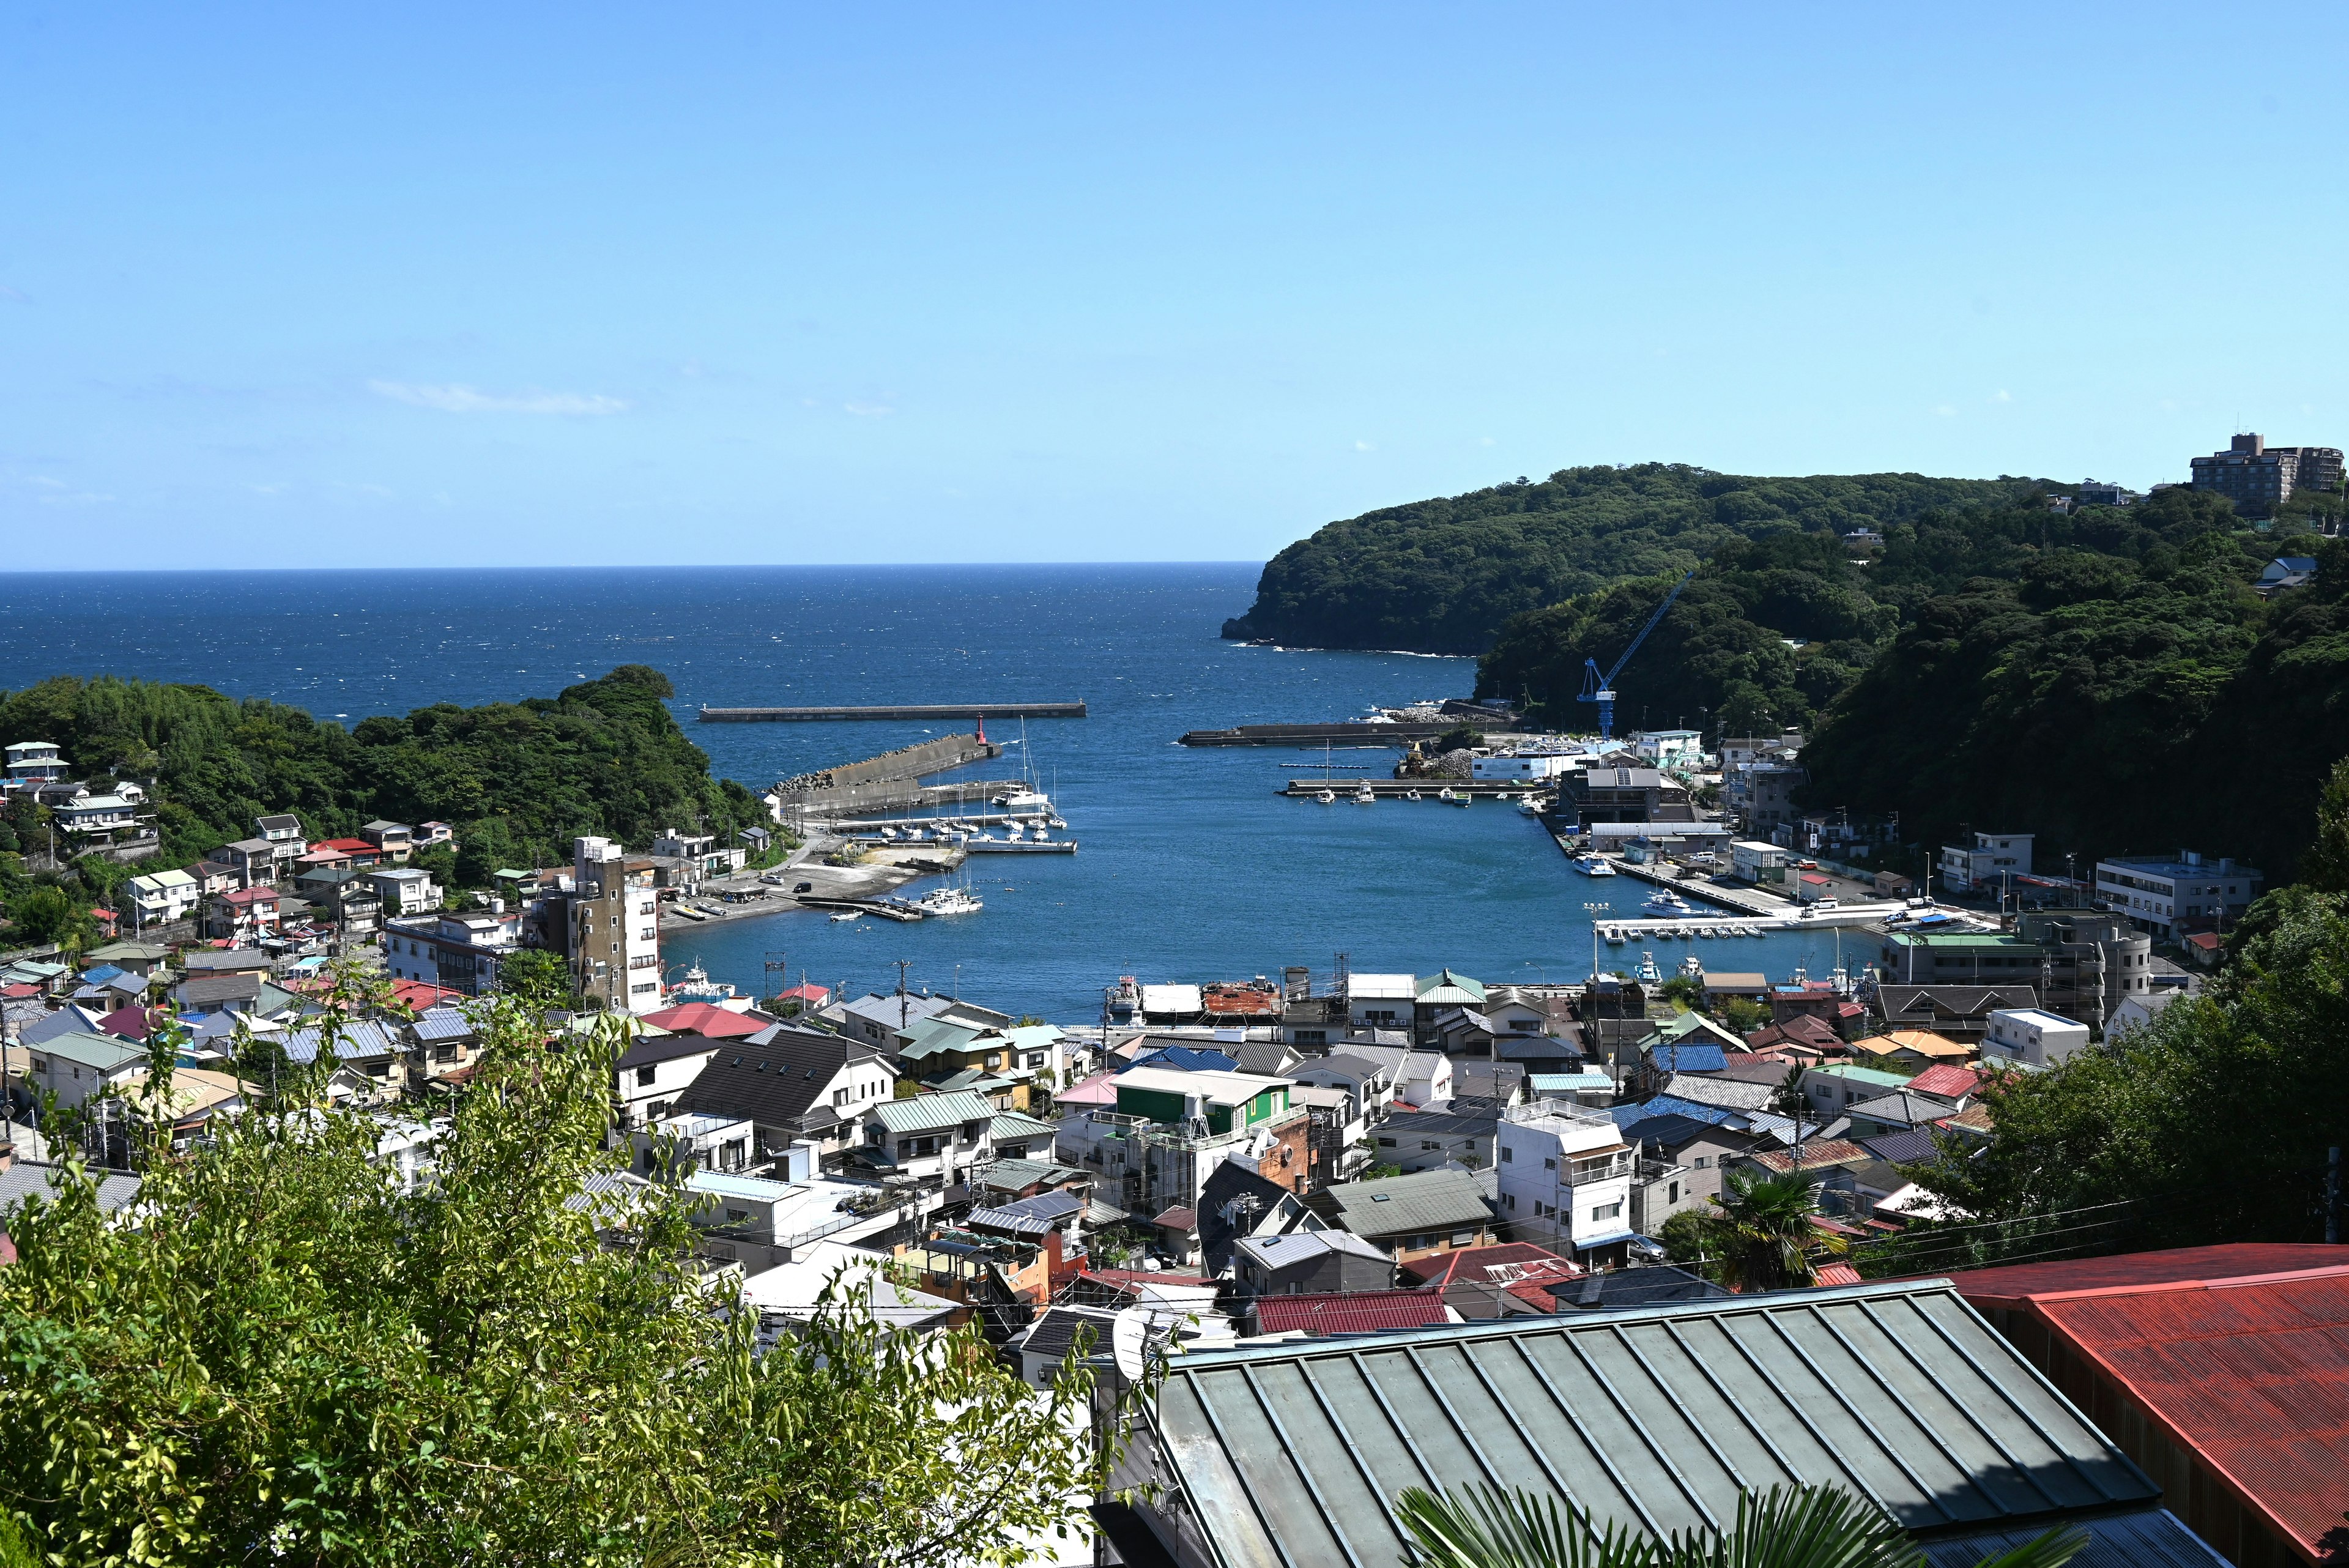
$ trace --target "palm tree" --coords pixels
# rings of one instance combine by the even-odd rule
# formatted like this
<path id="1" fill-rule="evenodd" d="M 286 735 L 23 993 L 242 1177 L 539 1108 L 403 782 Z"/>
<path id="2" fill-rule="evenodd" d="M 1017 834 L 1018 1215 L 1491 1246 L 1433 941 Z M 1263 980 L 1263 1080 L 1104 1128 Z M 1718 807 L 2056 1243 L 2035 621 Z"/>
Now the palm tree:
<path id="1" fill-rule="evenodd" d="M 1831 1486 L 1805 1486 L 1742 1493 L 1735 1522 L 1727 1532 L 1702 1527 L 1660 1541 L 1613 1524 L 1601 1532 L 1586 1511 L 1520 1490 L 1513 1495 L 1483 1487 L 1464 1497 L 1411 1488 L 1398 1500 L 1397 1513 L 1412 1538 L 1411 1568 L 1923 1568 L 1926 1557 L 1890 1518 L 1846 1490 Z M 2086 1544 L 2085 1533 L 2058 1528 L 2005 1553 L 1984 1559 L 1977 1568 L 2060 1568 Z"/>
<path id="2" fill-rule="evenodd" d="M 1723 1282 L 1749 1293 L 1811 1284 L 1816 1277 L 1814 1252 L 1838 1253 L 1847 1249 L 1841 1238 L 1817 1230 L 1819 1185 L 1797 1169 L 1778 1175 L 1759 1175 L 1741 1169 L 1725 1177 L 1723 1194 L 1712 1199 L 1721 1211 L 1714 1219 L 1713 1240 L 1722 1253 L 1720 1270 Z"/>

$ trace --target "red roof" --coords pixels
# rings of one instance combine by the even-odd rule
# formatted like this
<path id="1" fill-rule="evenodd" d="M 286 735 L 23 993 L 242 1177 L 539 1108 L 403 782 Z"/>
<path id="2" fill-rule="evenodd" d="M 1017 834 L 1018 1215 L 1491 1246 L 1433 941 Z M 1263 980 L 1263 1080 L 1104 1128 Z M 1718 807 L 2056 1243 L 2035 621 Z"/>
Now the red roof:
<path id="1" fill-rule="evenodd" d="M 421 1012 L 441 1002 L 462 1001 L 466 993 L 418 980 L 400 980 L 393 982 L 392 990 L 398 1001 L 413 1012 Z"/>
<path id="2" fill-rule="evenodd" d="M 1155 1226 L 1188 1232 L 1196 1227 L 1195 1210 L 1189 1207 L 1176 1206 L 1168 1208 L 1157 1215 L 1151 1222 Z"/>
<path id="3" fill-rule="evenodd" d="M 2143 1285 L 2204 1282 L 2349 1265 L 2349 1246 L 2317 1243 L 2230 1243 L 2209 1246 L 2009 1265 L 1944 1273 L 1966 1298 L 2006 1304 L 2034 1294 Z"/>
<path id="4" fill-rule="evenodd" d="M 2084 1358 L 2120 1386 L 2172 1441 L 2193 1451 L 2246 1508 L 2314 1556 L 2319 1537 L 2340 1524 L 2349 1463 L 2349 1265 L 2302 1271 L 2032 1294 L 2026 1306 Z"/>
<path id="5" fill-rule="evenodd" d="M 1454 1283 L 1495 1284 L 1547 1311 L 1555 1305 L 1549 1298 L 1555 1287 L 1582 1276 L 1583 1271 L 1569 1260 L 1537 1244 L 1518 1242 L 1473 1247 L 1407 1262 L 1399 1266 L 1399 1274 L 1417 1285 L 1440 1291 Z"/>
<path id="6" fill-rule="evenodd" d="M 1411 1328 L 1447 1323 L 1452 1321 L 1440 1292 L 1419 1289 L 1260 1297 L 1253 1304 L 1259 1333 L 1361 1333 Z"/>
<path id="7" fill-rule="evenodd" d="M 354 856 L 363 854 L 378 855 L 381 853 L 378 846 L 362 838 L 347 837 L 327 840 L 312 846 L 313 850 L 321 849 L 332 850 Z"/>
<path id="8" fill-rule="evenodd" d="M 691 1034 L 708 1038 L 740 1038 L 759 1033 L 771 1026 L 771 1020 L 755 1018 L 704 1002 L 688 1002 L 644 1015 L 644 1023 L 672 1033 Z"/>
<path id="9" fill-rule="evenodd" d="M 17 982 L 0 987 L 0 999 L 16 1000 L 36 997 L 42 994 L 44 989 L 39 985 L 28 982 Z"/>
<path id="10" fill-rule="evenodd" d="M 1917 1074 L 1909 1082 L 1909 1088 L 1918 1093 L 1954 1101 L 1971 1095 L 1979 1085 L 1978 1076 L 1971 1069 L 1954 1064 L 1944 1063 L 1932 1065 Z"/>
<path id="11" fill-rule="evenodd" d="M 2216 952 L 2223 949 L 2223 939 L 2215 932 L 2199 932 L 2188 934 L 2183 940 L 2186 944 L 2205 951 Z"/>
<path id="12" fill-rule="evenodd" d="M 265 887 L 254 887 L 235 889 L 222 895 L 224 900 L 232 904 L 257 905 L 263 903 L 275 904 L 279 899 L 279 895 L 272 888 Z"/>
<path id="13" fill-rule="evenodd" d="M 780 1000 L 797 1000 L 809 1006 L 821 1006 L 829 999 L 830 993 L 827 988 L 812 983 L 804 983 L 776 993 Z"/>
<path id="14" fill-rule="evenodd" d="M 1856 1268 L 1847 1262 L 1830 1262 L 1815 1270 L 1814 1283 L 1819 1286 L 1857 1285 L 1863 1282 Z"/>

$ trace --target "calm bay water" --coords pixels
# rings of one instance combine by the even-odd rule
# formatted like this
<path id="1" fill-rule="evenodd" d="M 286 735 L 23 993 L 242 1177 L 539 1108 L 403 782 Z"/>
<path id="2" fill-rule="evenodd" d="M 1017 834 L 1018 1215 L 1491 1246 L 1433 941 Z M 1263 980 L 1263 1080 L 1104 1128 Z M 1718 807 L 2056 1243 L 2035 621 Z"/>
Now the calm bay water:
<path id="1" fill-rule="evenodd" d="M 0 688 L 98 672 L 204 683 L 233 695 L 268 697 L 347 722 L 428 705 L 540 697 L 627 661 L 659 667 L 676 683 L 676 714 L 721 772 L 761 790 L 780 777 L 903 745 L 947 727 L 913 724 L 698 724 L 698 706 L 1085 699 L 1092 717 L 1027 724 L 1028 763 L 1083 846 L 1075 857 L 976 857 L 983 914 L 908 926 L 780 912 L 673 936 L 666 954 L 749 989 L 761 986 L 771 960 L 822 984 L 887 990 L 905 960 L 911 983 L 1067 1023 L 1097 1018 L 1102 987 L 1125 973 L 1151 981 L 1244 978 L 1301 963 L 1326 976 L 1341 950 L 1361 970 L 1457 970 L 1494 981 L 1578 978 L 1590 964 L 1589 900 L 1636 914 L 1640 883 L 1582 878 L 1532 820 L 1491 802 L 1463 811 L 1426 803 L 1325 806 L 1275 795 L 1287 776 L 1320 771 L 1319 753 L 1174 745 L 1189 728 L 1356 717 L 1371 705 L 1468 694 L 1473 660 L 1238 647 L 1217 639 L 1220 622 L 1249 603 L 1258 567 L 1212 565 L 0 575 Z M 1794 935 L 1658 948 L 1666 969 L 1692 948 L 1718 971 L 1829 966 L 1832 938 Z M 1393 752 L 1337 753 L 1339 771 L 1388 772 Z M 1600 950 L 1609 968 L 1637 962 L 1638 949 Z M 1017 749 L 977 774 L 1004 777 Z"/>

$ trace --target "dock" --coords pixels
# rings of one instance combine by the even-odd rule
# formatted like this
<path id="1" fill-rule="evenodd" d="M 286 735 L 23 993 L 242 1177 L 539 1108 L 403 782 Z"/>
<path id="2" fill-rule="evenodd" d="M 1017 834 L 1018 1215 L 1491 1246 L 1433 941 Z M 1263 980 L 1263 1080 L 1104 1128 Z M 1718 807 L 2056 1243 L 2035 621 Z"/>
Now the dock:
<path id="1" fill-rule="evenodd" d="M 1075 854 L 1078 849 L 1078 842 L 1074 839 L 1005 841 L 974 838 L 962 844 L 960 847 L 969 854 Z"/>
<path id="2" fill-rule="evenodd" d="M 1455 795 L 1511 800 L 1534 797 L 1541 793 L 1510 782 L 1474 781 L 1446 778 L 1424 779 L 1334 777 L 1326 778 L 1290 778 L 1278 793 L 1286 796 L 1311 798 L 1326 788 L 1338 795 L 1341 803 L 1366 785 L 1377 800 L 1409 800 L 1415 791 L 1423 803 L 1449 804 L 1439 799 L 1441 792 L 1448 788 Z"/>
<path id="3" fill-rule="evenodd" d="M 703 705 L 698 711 L 698 720 L 703 722 L 924 721 L 1087 717 L 1087 704 L 1081 700 L 1069 701 L 844 706 L 751 707 L 720 708 Z"/>
<path id="4" fill-rule="evenodd" d="M 1437 738 L 1464 722 L 1454 718 L 1437 722 L 1391 722 L 1375 723 L 1357 721 L 1248 726 L 1187 732 L 1178 738 L 1178 743 L 1189 746 L 1258 746 L 1375 748 L 1406 747 L 1414 742 Z M 1479 727 L 1500 733 L 1500 727 L 1486 720 Z"/>
<path id="5" fill-rule="evenodd" d="M 826 898 L 803 895 L 798 901 L 802 907 L 834 911 L 850 911 L 904 923 L 917 922 L 926 918 L 925 911 L 904 900 L 893 898 L 859 899 L 854 898 Z"/>

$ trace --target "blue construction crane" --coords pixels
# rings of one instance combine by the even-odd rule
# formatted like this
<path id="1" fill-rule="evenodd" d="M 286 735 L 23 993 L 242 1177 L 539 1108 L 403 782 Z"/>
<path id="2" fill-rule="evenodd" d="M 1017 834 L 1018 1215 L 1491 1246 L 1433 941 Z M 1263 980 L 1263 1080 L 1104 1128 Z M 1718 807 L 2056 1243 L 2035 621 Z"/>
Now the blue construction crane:
<path id="1" fill-rule="evenodd" d="M 1680 578 L 1610 669 L 1602 675 L 1594 659 L 1587 658 L 1584 687 L 1577 701 L 1597 703 L 1600 740 L 1610 739 L 1615 699 L 1614 681 L 1682 592 L 1693 574 L 1693 569 Z"/>

